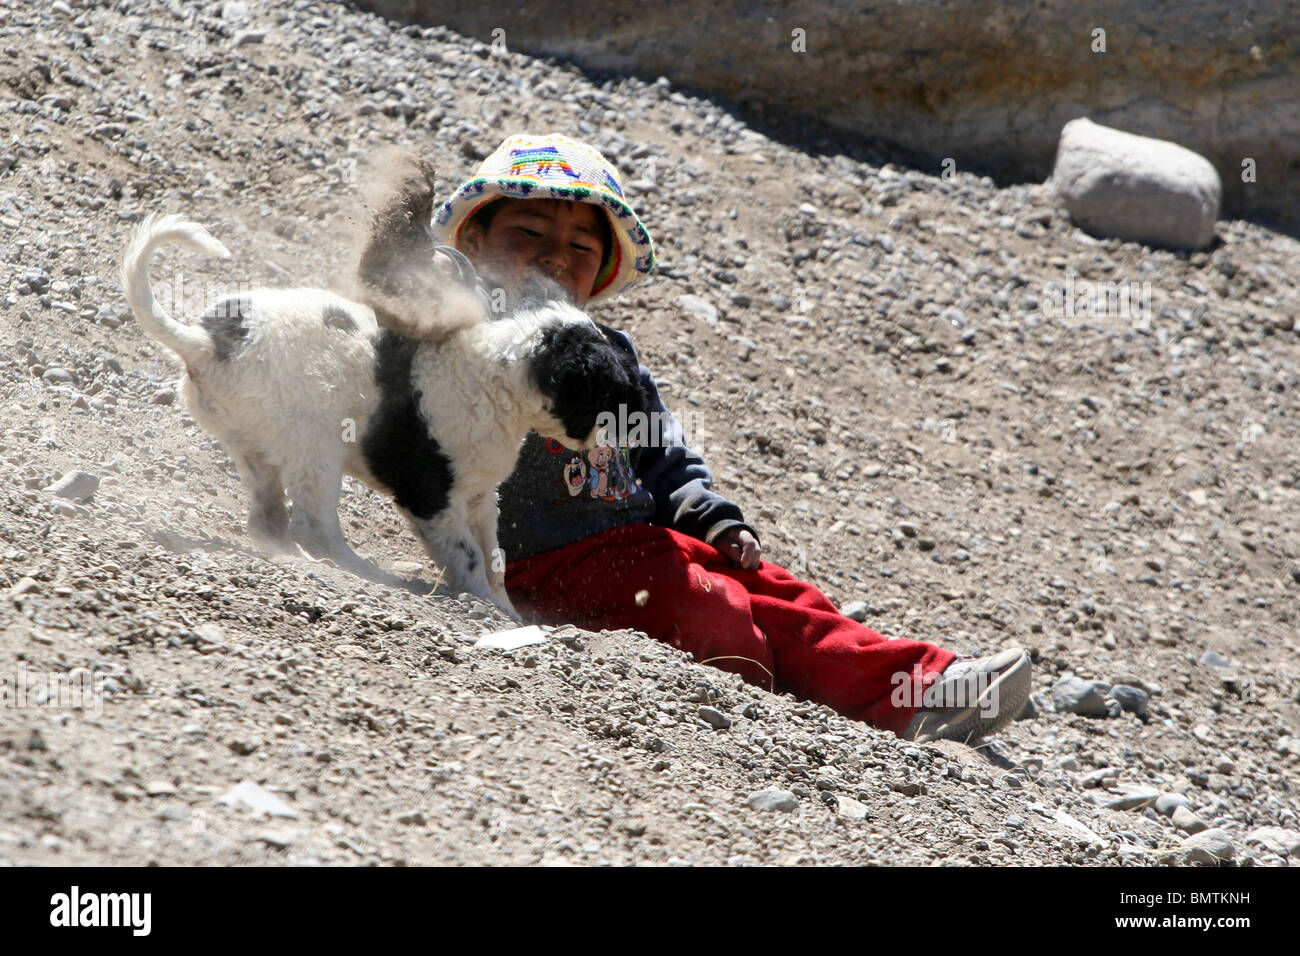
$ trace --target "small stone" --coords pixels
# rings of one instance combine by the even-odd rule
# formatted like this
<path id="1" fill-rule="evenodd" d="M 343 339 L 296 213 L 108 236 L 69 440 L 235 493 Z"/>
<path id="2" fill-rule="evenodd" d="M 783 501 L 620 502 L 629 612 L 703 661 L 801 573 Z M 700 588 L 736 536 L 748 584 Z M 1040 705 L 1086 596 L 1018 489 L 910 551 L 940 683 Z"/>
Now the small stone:
<path id="1" fill-rule="evenodd" d="M 1186 852 L 1189 862 L 1215 865 L 1232 860 L 1235 853 L 1234 845 L 1226 832 L 1220 828 L 1212 828 L 1188 837 L 1182 844 L 1182 849 Z"/>
<path id="2" fill-rule="evenodd" d="M 29 576 L 23 576 L 9 591 L 8 596 L 11 600 L 30 593 L 39 593 L 40 589 L 40 585 L 36 580 Z"/>
<path id="3" fill-rule="evenodd" d="M 1132 713 L 1140 717 L 1148 716 L 1149 695 L 1141 689 L 1124 684 L 1115 684 L 1111 688 L 1108 696 L 1117 702 L 1123 712 Z"/>
<path id="4" fill-rule="evenodd" d="M 1177 806 L 1171 814 L 1171 821 L 1175 827 L 1189 834 L 1196 834 L 1206 830 L 1208 825 L 1203 821 L 1187 806 Z"/>
<path id="5" fill-rule="evenodd" d="M 147 781 L 144 785 L 145 793 L 149 796 L 168 796 L 177 794 L 177 788 L 171 782 L 164 780 Z"/>
<path id="6" fill-rule="evenodd" d="M 1245 841 L 1246 845 L 1257 844 L 1283 857 L 1292 856 L 1300 856 L 1300 831 L 1275 827 L 1260 827 L 1247 834 Z"/>
<path id="7" fill-rule="evenodd" d="M 176 397 L 176 393 L 173 389 L 167 388 L 157 391 L 150 399 L 150 404 L 165 406 L 171 406 L 175 401 Z"/>
<path id="8" fill-rule="evenodd" d="M 797 808 L 797 800 L 794 794 L 789 791 L 777 788 L 768 788 L 751 794 L 747 802 L 751 809 L 762 811 L 772 811 L 791 812 Z"/>
<path id="9" fill-rule="evenodd" d="M 232 41 L 232 45 L 237 48 L 245 45 L 262 43 L 266 37 L 266 30 L 242 30 L 236 33 Z"/>
<path id="10" fill-rule="evenodd" d="M 1157 799 L 1154 805 L 1157 812 L 1164 816 L 1171 816 L 1178 807 L 1190 807 L 1190 801 L 1182 794 L 1166 792 L 1160 795 Z"/>
<path id="11" fill-rule="evenodd" d="M 678 297 L 678 304 L 688 312 L 703 320 L 710 326 L 717 326 L 719 319 L 719 314 L 716 307 L 700 297 L 689 294 L 683 294 Z"/>
<path id="12" fill-rule="evenodd" d="M 217 800 L 226 805 L 242 804 L 255 811 L 265 813 L 271 816 L 289 819 L 296 819 L 298 815 L 296 811 L 276 795 L 253 781 L 245 780 L 230 789 Z"/>
<path id="13" fill-rule="evenodd" d="M 422 826 L 426 824 L 427 820 L 422 811 L 414 810 L 400 814 L 397 818 L 398 822 L 405 825 Z"/>
<path id="14" fill-rule="evenodd" d="M 1103 801 L 1101 805 L 1108 809 L 1124 811 L 1142 808 L 1154 803 L 1160 795 L 1160 791 L 1147 787 L 1130 787 Z"/>
<path id="15" fill-rule="evenodd" d="M 853 601 L 845 604 L 841 609 L 841 614 L 845 617 L 858 622 L 865 622 L 868 616 L 869 608 L 865 602 L 859 601 Z"/>
<path id="16" fill-rule="evenodd" d="M 45 370 L 41 376 L 42 380 L 48 384 L 62 384 L 75 385 L 77 382 L 76 376 L 70 370 L 60 367 L 53 367 Z"/>
<path id="17" fill-rule="evenodd" d="M 730 717 L 715 708 L 707 706 L 701 706 L 698 711 L 699 718 L 716 729 L 723 730 L 728 729 L 732 723 Z"/>
<path id="18" fill-rule="evenodd" d="M 96 475 L 84 471 L 74 470 L 66 474 L 57 481 L 43 489 L 48 492 L 79 503 L 85 503 L 91 498 L 98 488 L 100 480 Z"/>
<path id="19" fill-rule="evenodd" d="M 292 845 L 297 836 L 296 832 L 285 828 L 266 828 L 257 832 L 255 839 L 277 849 L 285 849 Z"/>
<path id="20" fill-rule="evenodd" d="M 1226 757 L 1218 757 L 1213 764 L 1215 772 L 1226 775 L 1230 775 L 1234 773 L 1236 769 L 1235 762 Z"/>
<path id="21" fill-rule="evenodd" d="M 848 796 L 841 794 L 836 794 L 837 807 L 836 811 L 838 815 L 853 820 L 860 820 L 868 818 L 870 814 L 868 807 L 860 802 Z"/>
<path id="22" fill-rule="evenodd" d="M 1058 712 L 1073 713 L 1088 716 L 1106 716 L 1108 712 L 1105 697 L 1111 686 L 1107 683 L 1102 681 L 1089 681 L 1072 676 L 1060 678 L 1052 688 L 1052 700 Z"/>
<path id="23" fill-rule="evenodd" d="M 43 294 L 49 290 L 51 280 L 48 274 L 39 268 L 33 270 L 29 270 L 23 274 L 22 280 L 35 294 Z"/>
<path id="24" fill-rule="evenodd" d="M 1229 660 L 1216 652 L 1212 650 L 1206 650 L 1198 661 L 1200 665 L 1219 667 L 1227 667 L 1231 666 Z"/>

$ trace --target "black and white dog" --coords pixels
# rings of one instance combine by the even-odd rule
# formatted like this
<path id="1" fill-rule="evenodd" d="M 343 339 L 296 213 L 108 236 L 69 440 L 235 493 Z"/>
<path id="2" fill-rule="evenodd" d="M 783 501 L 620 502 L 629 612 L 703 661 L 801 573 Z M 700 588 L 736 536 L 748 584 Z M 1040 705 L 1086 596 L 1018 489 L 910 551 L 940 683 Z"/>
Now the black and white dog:
<path id="1" fill-rule="evenodd" d="M 498 319 L 464 323 L 441 341 L 416 341 L 379 325 L 371 307 L 322 289 L 262 289 L 224 300 L 192 326 L 176 321 L 153 297 L 147 271 L 153 252 L 169 242 L 215 257 L 230 257 L 228 250 L 197 223 L 172 215 L 144 219 L 124 255 L 122 274 L 127 298 L 143 331 L 178 354 L 185 364 L 183 390 L 193 417 L 219 440 L 235 462 L 251 499 L 249 531 L 263 550 L 292 553 L 295 545 L 365 577 L 393 580 L 354 552 L 341 534 L 337 511 L 344 473 L 390 494 L 431 557 L 446 571 L 445 584 L 489 600 L 517 619 L 497 564 L 497 487 L 511 472 L 530 429 L 575 448 L 594 446 L 599 413 L 643 409 L 644 401 L 634 360 L 612 344 L 582 310 L 555 300 Z"/>

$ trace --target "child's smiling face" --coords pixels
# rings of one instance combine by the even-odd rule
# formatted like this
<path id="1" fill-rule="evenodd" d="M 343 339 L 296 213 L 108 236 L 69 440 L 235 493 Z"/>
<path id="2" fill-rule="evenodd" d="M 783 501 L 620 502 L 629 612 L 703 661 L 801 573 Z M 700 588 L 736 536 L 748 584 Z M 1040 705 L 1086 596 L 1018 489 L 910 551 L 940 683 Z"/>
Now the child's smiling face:
<path id="1" fill-rule="evenodd" d="M 471 222 L 466 228 L 463 241 L 464 251 L 477 265 L 494 265 L 503 272 L 505 281 L 518 285 L 529 269 L 534 269 L 556 281 L 570 292 L 578 307 L 585 306 L 604 256 L 599 208 L 587 203 L 545 199 L 520 200 L 507 198 L 499 200 L 486 233 L 478 222 Z"/>

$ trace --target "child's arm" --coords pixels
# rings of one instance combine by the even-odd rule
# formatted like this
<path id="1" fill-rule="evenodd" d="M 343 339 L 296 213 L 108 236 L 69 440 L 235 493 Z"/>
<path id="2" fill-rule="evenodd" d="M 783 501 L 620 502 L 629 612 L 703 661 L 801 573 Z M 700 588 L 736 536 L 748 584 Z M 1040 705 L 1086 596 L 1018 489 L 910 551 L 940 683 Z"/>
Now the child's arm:
<path id="1" fill-rule="evenodd" d="M 654 499 L 656 508 L 651 523 L 673 528 L 711 544 L 745 567 L 757 567 L 761 551 L 756 530 L 746 522 L 740 508 L 711 489 L 712 473 L 700 456 L 686 445 L 680 423 L 665 407 L 649 369 L 638 362 L 641 384 L 646 396 L 646 413 L 659 419 L 659 441 L 653 445 L 631 449 L 633 470 Z M 601 326 L 608 339 L 637 357 L 636 351 L 629 338 L 621 332 Z"/>

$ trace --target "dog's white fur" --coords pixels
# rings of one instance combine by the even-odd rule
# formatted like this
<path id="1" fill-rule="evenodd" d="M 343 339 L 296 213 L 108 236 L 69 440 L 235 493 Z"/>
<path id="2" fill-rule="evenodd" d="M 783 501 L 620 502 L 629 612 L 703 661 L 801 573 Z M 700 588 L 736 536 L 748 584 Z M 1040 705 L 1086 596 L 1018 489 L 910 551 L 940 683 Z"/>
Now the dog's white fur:
<path id="1" fill-rule="evenodd" d="M 251 498 L 249 531 L 264 550 L 293 552 L 293 545 L 368 577 L 391 578 L 357 555 L 342 537 L 337 511 L 343 473 L 352 475 L 373 487 L 389 490 L 369 470 L 359 440 L 344 441 L 350 422 L 358 439 L 377 410 L 381 394 L 375 378 L 378 325 L 370 307 L 321 289 L 260 289 L 244 295 L 249 326 L 234 357 L 218 358 L 219 344 L 205 328 L 176 321 L 154 300 L 147 273 L 150 258 L 163 244 L 174 243 L 210 256 L 229 257 L 227 249 L 198 224 L 176 215 L 145 218 L 124 255 L 122 272 L 127 298 L 143 331 L 181 356 L 187 368 L 182 387 L 193 417 L 218 438 L 234 460 Z M 417 343 L 411 365 L 411 382 L 422 393 L 418 405 L 430 432 L 451 464 L 454 480 L 446 507 L 426 521 L 402 509 L 428 554 L 446 570 L 449 586 L 489 600 L 518 620 L 497 570 L 497 485 L 510 474 L 527 431 L 565 437 L 565 426 L 548 412 L 545 398 L 530 380 L 527 357 L 541 331 L 558 323 L 593 323 L 584 313 L 569 305 L 553 302 L 500 321 L 483 321 L 456 332 L 443 343 Z M 567 437 L 578 448 L 596 443 L 593 434 Z M 333 326 L 321 320 L 328 309 L 339 319 Z M 293 503 L 291 522 L 284 505 L 285 489 Z"/>

